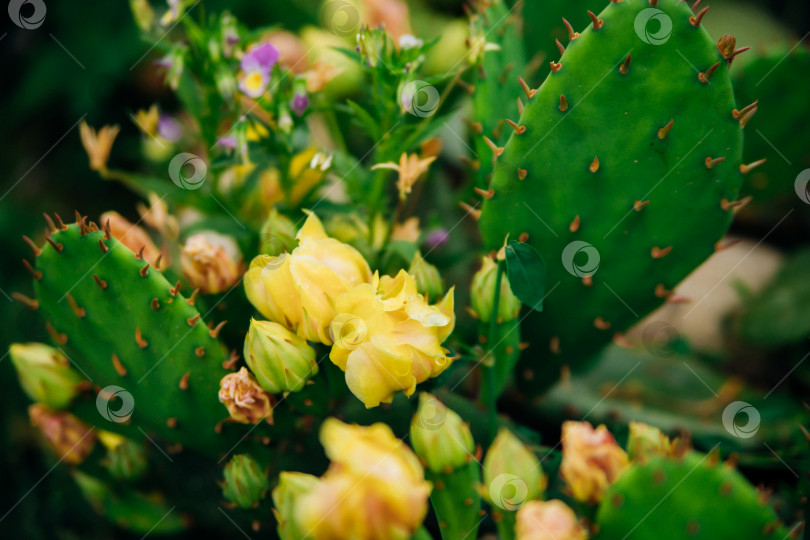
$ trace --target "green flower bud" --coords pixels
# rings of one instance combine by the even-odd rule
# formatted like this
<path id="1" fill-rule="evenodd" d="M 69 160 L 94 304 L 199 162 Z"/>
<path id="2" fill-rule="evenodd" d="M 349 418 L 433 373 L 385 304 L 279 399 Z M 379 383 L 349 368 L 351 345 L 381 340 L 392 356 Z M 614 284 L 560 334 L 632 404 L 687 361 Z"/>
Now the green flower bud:
<path id="1" fill-rule="evenodd" d="M 471 290 L 471 299 L 472 309 L 482 322 L 487 323 L 491 320 L 493 313 L 494 296 L 498 270 L 498 265 L 489 257 L 483 257 L 481 269 L 474 275 Z M 501 279 L 499 303 L 497 313 L 497 322 L 511 321 L 518 316 L 521 305 L 519 300 L 513 295 L 505 270 Z"/>
<path id="2" fill-rule="evenodd" d="M 145 32 L 149 31 L 153 25 L 155 20 L 155 13 L 148 0 L 130 0 L 130 7 L 133 14 L 133 17 L 139 29 Z"/>
<path id="3" fill-rule="evenodd" d="M 297 230 L 295 223 L 283 214 L 279 213 L 277 209 L 273 208 L 262 227 L 260 234 L 260 249 L 261 253 L 273 256 L 291 252 L 299 244 L 296 238 Z"/>
<path id="4" fill-rule="evenodd" d="M 659 429 L 643 423 L 635 422 L 630 422 L 627 450 L 631 460 L 645 460 L 649 457 L 659 455 L 663 456 L 672 455 L 674 448 L 673 442 Z"/>
<path id="5" fill-rule="evenodd" d="M 502 428 L 493 442 L 487 453 L 483 464 L 484 496 L 491 504 L 510 512 L 515 511 L 527 501 L 537 499 L 541 497 L 545 487 L 545 480 L 541 466 L 534 453 L 506 428 Z"/>
<path id="6" fill-rule="evenodd" d="M 82 376 L 70 366 L 69 360 L 57 349 L 41 343 L 31 343 L 27 344 L 12 344 L 10 348 L 10 356 L 17 372 L 20 383 L 25 393 L 34 401 L 46 404 L 50 409 L 61 409 L 66 408 L 78 392 L 77 387 L 83 380 Z"/>
<path id="7" fill-rule="evenodd" d="M 225 465 L 224 474 L 223 495 L 228 501 L 245 509 L 256 507 L 265 496 L 269 486 L 269 482 L 265 473 L 258 464 L 249 454 L 237 454 Z"/>
<path id="8" fill-rule="evenodd" d="M 433 301 L 442 297 L 444 288 L 441 275 L 436 267 L 425 260 L 418 250 L 414 255 L 407 272 L 414 277 L 416 281 L 418 291 L 425 296 L 428 301 Z"/>
<path id="9" fill-rule="evenodd" d="M 244 347 L 244 357 L 258 383 L 265 391 L 275 394 L 290 391 L 300 391 L 311 377 L 319 372 L 315 359 L 315 351 L 305 340 L 278 323 L 252 319 Z"/>
<path id="10" fill-rule="evenodd" d="M 98 438 L 107 449 L 108 453 L 101 463 L 110 473 L 114 479 L 132 481 L 141 478 L 148 467 L 146 453 L 142 445 L 115 433 L 99 430 Z"/>
<path id="11" fill-rule="evenodd" d="M 468 425 L 453 411 L 448 408 L 434 396 L 426 392 L 421 392 L 419 400 L 419 407 L 411 422 L 410 432 L 412 445 L 416 453 L 427 465 L 430 470 L 436 473 L 447 472 L 462 467 L 470 461 L 475 448 L 473 439 Z"/>
<path id="12" fill-rule="evenodd" d="M 298 501 L 315 487 L 319 481 L 317 477 L 304 473 L 284 471 L 280 473 L 278 486 L 272 491 L 272 497 L 275 508 L 274 512 L 278 525 L 278 533 L 282 540 L 305 540 L 310 537 L 306 536 L 307 531 L 300 525 L 296 516 Z"/>

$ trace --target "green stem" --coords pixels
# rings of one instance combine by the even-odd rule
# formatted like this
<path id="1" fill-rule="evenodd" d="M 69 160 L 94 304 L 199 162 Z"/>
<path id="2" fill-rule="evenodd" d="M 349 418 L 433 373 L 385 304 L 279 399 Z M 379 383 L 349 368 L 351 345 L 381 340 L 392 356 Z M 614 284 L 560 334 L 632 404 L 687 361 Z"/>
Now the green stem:
<path id="1" fill-rule="evenodd" d="M 484 376 L 482 380 L 482 388 L 486 406 L 487 406 L 490 432 L 490 442 L 497 436 L 497 397 L 495 389 L 494 356 L 494 350 L 493 346 L 497 333 L 497 323 L 500 299 L 500 295 L 501 287 L 505 265 L 504 261 L 499 261 L 496 277 L 491 318 L 489 324 L 489 330 L 487 340 L 488 349 L 485 356 L 488 361 L 483 363 Z M 487 365 L 487 363 L 493 363 L 493 365 Z"/>

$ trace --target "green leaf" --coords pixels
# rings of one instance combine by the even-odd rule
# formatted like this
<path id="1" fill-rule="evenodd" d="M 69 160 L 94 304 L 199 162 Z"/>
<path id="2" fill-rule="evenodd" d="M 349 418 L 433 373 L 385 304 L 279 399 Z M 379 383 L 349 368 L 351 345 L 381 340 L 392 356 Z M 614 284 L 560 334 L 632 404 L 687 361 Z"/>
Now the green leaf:
<path id="1" fill-rule="evenodd" d="M 525 243 L 512 241 L 505 248 L 507 274 L 512 292 L 523 304 L 538 311 L 542 311 L 542 305 L 546 289 L 547 267 L 539 253 L 532 247 Z"/>

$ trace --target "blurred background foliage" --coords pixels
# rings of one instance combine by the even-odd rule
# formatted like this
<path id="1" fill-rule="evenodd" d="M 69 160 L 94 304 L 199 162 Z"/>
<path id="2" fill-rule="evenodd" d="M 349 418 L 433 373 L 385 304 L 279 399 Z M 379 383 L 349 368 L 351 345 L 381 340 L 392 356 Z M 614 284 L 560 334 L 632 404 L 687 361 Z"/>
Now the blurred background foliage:
<path id="1" fill-rule="evenodd" d="M 104 181 L 90 171 L 78 135 L 78 124 L 83 118 L 92 125 L 121 124 L 122 130 L 113 150 L 112 162 L 137 171 L 141 135 L 129 115 L 156 102 L 170 112 L 177 104 L 152 65 L 158 54 L 149 43 L 141 42 L 127 3 L 90 0 L 81 3 L 48 1 L 45 23 L 36 30 L 21 30 L 3 14 L 0 29 L 0 116 L 3 120 L 0 135 L 0 218 L 2 265 L 0 269 L 0 351 L 7 351 L 10 341 L 48 341 L 40 319 L 10 297 L 12 291 L 26 290 L 30 280 L 19 261 L 28 254 L 20 234 L 36 235 L 43 226 L 43 210 L 71 217 L 75 208 L 93 217 L 113 207 L 132 220 L 136 197 L 119 184 Z M 11 362 L 4 356 L 0 364 L 0 537 L 73 539 L 125 538 L 129 535 L 96 517 L 72 480 L 67 467 L 60 467 L 51 453 L 40 452 L 25 411 L 28 403 L 15 379 Z M 738 34 L 747 31 L 751 41 L 789 28 L 787 38 L 800 39 L 809 26 L 807 0 L 773 0 L 753 3 L 712 1 L 717 17 L 708 16 L 707 24 L 714 35 L 733 29 Z M 206 0 L 195 9 L 216 12 L 228 8 L 243 22 L 277 23 L 290 31 L 318 23 L 321 0 L 294 0 L 263 2 L 244 0 Z M 423 39 L 440 37 L 449 21 L 461 19 L 464 13 L 462 0 L 409 0 L 412 25 Z M 756 24 L 742 31 L 743 21 L 733 21 L 734 13 L 753 7 L 768 10 L 777 23 L 772 24 L 755 13 Z M 574 13 L 584 12 L 587 0 L 571 0 L 566 9 Z M 777 242 L 791 244 L 791 237 L 775 235 Z M 188 536 L 199 536 L 200 531 L 190 530 Z"/>

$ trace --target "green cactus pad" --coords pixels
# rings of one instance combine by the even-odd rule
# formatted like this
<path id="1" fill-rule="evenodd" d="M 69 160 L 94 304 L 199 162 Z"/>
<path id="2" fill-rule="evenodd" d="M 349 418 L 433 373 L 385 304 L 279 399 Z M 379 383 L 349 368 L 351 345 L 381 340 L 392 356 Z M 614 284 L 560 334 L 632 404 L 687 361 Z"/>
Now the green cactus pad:
<path id="1" fill-rule="evenodd" d="M 758 492 L 741 474 L 726 464 L 717 462 L 717 457 L 690 452 L 681 459 L 653 457 L 643 464 L 637 463 L 632 464 L 607 491 L 597 513 L 596 524 L 599 531 L 595 538 L 599 540 L 635 540 L 656 538 L 662 540 L 737 538 L 755 539 L 784 538 L 786 533 L 779 525 L 777 517 L 772 508 L 762 501 Z"/>
<path id="2" fill-rule="evenodd" d="M 484 202 L 479 225 L 487 248 L 498 249 L 506 237 L 524 239 L 538 250 L 548 265 L 547 292 L 543 313 L 533 313 L 526 319 L 532 354 L 523 355 L 519 371 L 532 370 L 531 390 L 542 390 L 558 378 L 561 366 L 586 367 L 601 347 L 663 302 L 668 292 L 710 255 L 732 221 L 734 204 L 741 181 L 742 130 L 732 114 L 735 104 L 726 61 L 683 0 L 661 0 L 654 9 L 647 0 L 627 0 L 611 4 L 599 16 L 600 28 L 588 27 L 572 40 L 547 80 L 527 102 L 519 123 L 526 132 L 511 135 L 498 160 L 490 187 L 495 194 Z M 654 22 L 642 23 L 651 15 L 672 23 L 671 34 L 664 36 Z M 707 166 L 707 158 L 724 160 Z"/>
<path id="3" fill-rule="evenodd" d="M 120 387 L 119 398 L 131 393 L 131 417 L 124 423 L 129 403 L 119 400 L 95 402 L 96 407 L 80 403 L 76 410 L 90 422 L 137 439 L 143 439 L 144 433 L 155 434 L 174 442 L 210 451 L 224 443 L 214 429 L 217 424 L 228 417 L 228 412 L 218 400 L 219 381 L 227 372 L 222 365 L 227 358 L 223 346 L 212 336 L 195 307 L 156 270 L 115 239 L 92 227 L 73 225 L 53 231 L 36 261 L 36 268 L 43 276 L 35 282 L 36 296 L 55 343 L 79 366 L 97 391 L 110 386 Z"/>

